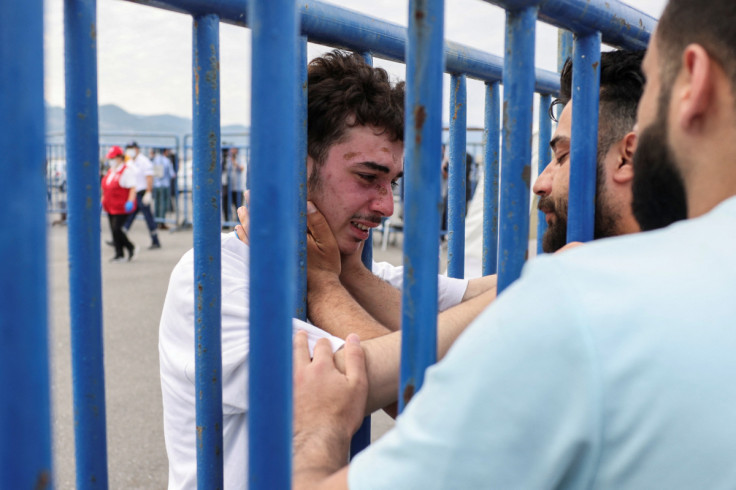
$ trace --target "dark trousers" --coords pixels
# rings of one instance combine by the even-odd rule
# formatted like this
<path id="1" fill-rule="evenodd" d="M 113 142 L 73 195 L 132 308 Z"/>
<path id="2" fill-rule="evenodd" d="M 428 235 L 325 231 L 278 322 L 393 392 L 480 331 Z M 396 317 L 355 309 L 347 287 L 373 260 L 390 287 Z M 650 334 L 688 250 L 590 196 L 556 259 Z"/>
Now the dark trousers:
<path id="1" fill-rule="evenodd" d="M 128 238 L 126 233 L 123 230 L 123 226 L 129 216 L 125 214 L 117 215 L 108 214 L 109 221 L 112 234 L 115 251 L 115 258 L 122 257 L 124 256 L 124 249 L 127 249 L 131 253 L 133 252 L 134 246 Z"/>
<path id="2" fill-rule="evenodd" d="M 223 218 L 223 222 L 230 222 L 229 215 L 229 194 L 228 185 L 222 185 L 221 199 Z"/>
<path id="3" fill-rule="evenodd" d="M 142 198 L 145 193 L 145 189 L 137 192 L 136 197 L 137 203 L 137 207 L 131 214 L 127 215 L 127 220 L 125 221 L 124 228 L 129 231 L 136 216 L 139 211 L 143 212 L 153 243 L 158 243 L 158 238 L 156 230 L 156 224 L 150 206 L 146 206 L 142 204 Z"/>

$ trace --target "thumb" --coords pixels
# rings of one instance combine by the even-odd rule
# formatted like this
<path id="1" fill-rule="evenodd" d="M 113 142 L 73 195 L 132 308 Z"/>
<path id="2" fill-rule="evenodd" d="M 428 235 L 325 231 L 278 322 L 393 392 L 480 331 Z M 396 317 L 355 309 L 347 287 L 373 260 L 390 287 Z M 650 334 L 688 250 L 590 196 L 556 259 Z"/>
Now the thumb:
<path id="1" fill-rule="evenodd" d="M 344 349 L 345 375 L 353 385 L 367 385 L 367 377 L 365 361 L 365 355 L 363 349 L 360 344 L 360 340 L 357 334 L 351 334 L 347 337 Z"/>

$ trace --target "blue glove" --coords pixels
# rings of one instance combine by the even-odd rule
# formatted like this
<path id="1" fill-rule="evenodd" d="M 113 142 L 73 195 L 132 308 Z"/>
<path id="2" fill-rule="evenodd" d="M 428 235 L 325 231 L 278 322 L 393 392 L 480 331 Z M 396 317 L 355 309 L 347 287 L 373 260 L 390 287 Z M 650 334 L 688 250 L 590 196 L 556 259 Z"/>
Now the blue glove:
<path id="1" fill-rule="evenodd" d="M 132 201 L 126 201 L 124 208 L 125 212 L 127 213 L 131 213 L 133 210 L 134 206 L 134 202 Z"/>

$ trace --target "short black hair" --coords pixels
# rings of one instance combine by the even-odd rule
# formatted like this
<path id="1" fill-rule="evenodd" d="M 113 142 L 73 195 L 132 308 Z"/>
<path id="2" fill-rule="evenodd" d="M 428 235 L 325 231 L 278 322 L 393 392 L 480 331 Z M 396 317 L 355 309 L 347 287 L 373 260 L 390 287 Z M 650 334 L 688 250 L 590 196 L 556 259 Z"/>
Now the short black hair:
<path id="1" fill-rule="evenodd" d="M 732 0 L 670 0 L 664 10 L 656 29 L 655 40 L 659 53 L 659 66 L 661 73 L 662 92 L 668 94 L 682 63 L 682 53 L 687 45 L 695 43 L 702 46 L 715 61 L 722 67 L 732 84 L 732 90 L 736 90 L 736 30 L 733 23 L 736 18 L 736 2 Z"/>
<path id="2" fill-rule="evenodd" d="M 616 50 L 601 53 L 601 66 L 599 104 L 598 151 L 599 161 L 601 156 L 606 154 L 612 144 L 622 139 L 635 126 L 638 103 L 643 91 L 645 80 L 641 70 L 641 66 L 645 51 Z M 549 110 L 550 117 L 555 121 L 554 108 L 560 104 L 565 105 L 571 100 L 572 88 L 572 62 L 569 58 L 565 63 L 561 72 L 560 81 L 560 95 L 551 104 Z"/>

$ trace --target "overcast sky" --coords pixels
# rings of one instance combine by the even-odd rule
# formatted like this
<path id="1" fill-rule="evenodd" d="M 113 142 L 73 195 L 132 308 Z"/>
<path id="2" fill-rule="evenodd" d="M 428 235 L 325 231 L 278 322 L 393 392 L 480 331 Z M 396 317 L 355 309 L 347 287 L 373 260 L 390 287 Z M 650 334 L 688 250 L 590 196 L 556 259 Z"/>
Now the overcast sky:
<path id="1" fill-rule="evenodd" d="M 191 74 L 192 60 L 192 17 L 118 0 L 99 0 L 97 4 L 98 76 L 98 95 L 100 104 L 115 104 L 130 112 L 143 115 L 170 114 L 186 117 L 192 116 Z M 221 23 L 220 36 L 221 92 L 221 124 L 250 124 L 250 30 Z M 445 35 L 447 39 L 499 55 L 503 55 L 504 11 L 479 0 L 446 0 Z M 45 28 L 46 102 L 55 106 L 64 106 L 63 15 L 63 1 L 47 0 L 45 10 Z M 342 0 L 329 2 L 406 26 L 408 14 L 408 1 L 394 0 Z M 555 71 L 557 51 L 557 29 L 537 23 L 536 62 L 538 67 Z M 483 85 L 479 82 L 468 79 L 468 126 L 483 126 Z M 626 2 L 655 17 L 659 17 L 667 0 L 631 0 Z M 404 65 L 375 59 L 374 65 L 384 67 L 396 78 L 404 78 Z M 317 56 L 329 48 L 310 44 L 309 57 Z M 445 102 L 448 98 L 449 77 L 445 79 Z"/>

